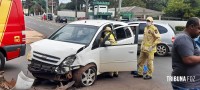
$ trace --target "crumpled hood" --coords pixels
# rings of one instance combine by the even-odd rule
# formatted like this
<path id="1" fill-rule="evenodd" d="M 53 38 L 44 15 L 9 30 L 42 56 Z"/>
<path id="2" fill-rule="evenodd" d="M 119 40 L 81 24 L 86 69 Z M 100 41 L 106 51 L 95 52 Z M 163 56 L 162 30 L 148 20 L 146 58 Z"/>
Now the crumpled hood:
<path id="1" fill-rule="evenodd" d="M 31 46 L 32 50 L 30 51 L 34 51 L 48 55 L 55 56 L 55 57 L 59 57 L 61 60 L 61 61 L 67 57 L 68 56 L 73 54 L 77 54 L 75 53 L 81 48 L 85 46 L 86 45 L 80 44 L 71 43 L 67 42 L 56 41 L 54 40 L 45 39 L 41 40 L 31 44 Z"/>

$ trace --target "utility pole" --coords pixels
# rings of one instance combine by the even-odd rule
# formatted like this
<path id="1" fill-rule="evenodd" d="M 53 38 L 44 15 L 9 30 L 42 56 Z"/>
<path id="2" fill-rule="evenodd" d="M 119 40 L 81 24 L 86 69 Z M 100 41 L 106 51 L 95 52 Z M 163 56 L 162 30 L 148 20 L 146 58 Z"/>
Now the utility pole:
<path id="1" fill-rule="evenodd" d="M 48 21 L 48 14 L 47 16 L 48 10 L 48 0 L 46 0 L 46 17 Z"/>
<path id="2" fill-rule="evenodd" d="M 75 20 L 77 20 L 77 0 L 76 0 L 76 4 L 75 9 L 76 9 L 75 14 Z"/>
<path id="3" fill-rule="evenodd" d="M 114 17 L 116 20 L 117 16 L 117 0 L 114 0 L 114 4 L 115 12 Z"/>
<path id="4" fill-rule="evenodd" d="M 120 20 L 121 7 L 122 1 L 123 0 L 119 0 L 119 4 L 118 11 L 118 20 Z"/>
<path id="5" fill-rule="evenodd" d="M 54 3 L 53 5 L 53 0 L 52 1 L 52 15 L 54 15 L 53 12 L 53 7 Z"/>
<path id="6" fill-rule="evenodd" d="M 88 15 L 88 10 L 89 4 L 89 0 L 84 0 L 86 4 L 86 13 L 85 16 L 87 20 L 89 16 Z"/>

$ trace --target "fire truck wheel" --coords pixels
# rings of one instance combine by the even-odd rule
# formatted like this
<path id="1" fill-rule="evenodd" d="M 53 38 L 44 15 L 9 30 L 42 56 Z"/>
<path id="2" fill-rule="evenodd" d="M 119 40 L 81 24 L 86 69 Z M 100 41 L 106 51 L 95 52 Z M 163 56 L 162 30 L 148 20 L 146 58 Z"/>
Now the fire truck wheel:
<path id="1" fill-rule="evenodd" d="M 89 86 L 93 85 L 96 79 L 97 75 L 97 70 L 95 65 L 93 64 L 89 64 L 87 65 L 83 67 L 82 67 L 78 70 L 73 73 L 73 79 L 75 82 L 74 86 L 77 87 L 82 87 Z"/>
<path id="2" fill-rule="evenodd" d="M 5 63 L 5 59 L 4 55 L 0 52 L 0 70 L 3 70 L 4 68 Z"/>

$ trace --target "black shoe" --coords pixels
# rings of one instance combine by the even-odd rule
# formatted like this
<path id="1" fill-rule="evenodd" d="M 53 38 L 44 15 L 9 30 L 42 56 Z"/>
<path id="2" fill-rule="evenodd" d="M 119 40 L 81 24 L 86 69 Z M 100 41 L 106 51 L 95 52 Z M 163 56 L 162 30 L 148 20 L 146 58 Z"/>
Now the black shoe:
<path id="1" fill-rule="evenodd" d="M 142 75 L 136 74 L 138 75 L 133 75 L 134 78 L 142 78 L 144 76 Z"/>
<path id="2" fill-rule="evenodd" d="M 132 76 L 133 75 L 137 75 L 137 71 L 131 71 Z"/>
<path id="3" fill-rule="evenodd" d="M 148 75 L 147 75 L 143 77 L 144 80 L 148 80 L 153 78 L 152 77 Z"/>
<path id="4" fill-rule="evenodd" d="M 114 77 L 118 77 L 119 73 L 118 75 L 118 72 L 114 72 L 114 76 L 113 74 Z"/>

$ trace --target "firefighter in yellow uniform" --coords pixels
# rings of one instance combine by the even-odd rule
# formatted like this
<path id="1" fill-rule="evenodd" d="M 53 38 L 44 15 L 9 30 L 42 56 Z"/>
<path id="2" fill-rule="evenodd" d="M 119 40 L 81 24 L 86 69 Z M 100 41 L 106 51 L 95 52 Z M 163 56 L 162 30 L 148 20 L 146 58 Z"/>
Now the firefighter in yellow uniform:
<path id="1" fill-rule="evenodd" d="M 112 31 L 110 27 L 106 27 L 104 30 L 103 34 L 105 35 L 102 35 L 101 40 L 100 38 L 100 43 L 102 43 L 104 38 L 106 38 L 106 36 L 111 35 L 109 36 L 107 41 L 109 41 L 111 45 L 116 45 L 117 43 L 113 34 L 112 35 Z"/>
<path id="2" fill-rule="evenodd" d="M 104 37 L 105 38 L 108 36 L 108 40 L 106 41 L 109 41 L 111 45 L 116 45 L 117 43 L 115 37 L 112 33 L 112 32 L 111 28 L 107 26 L 104 30 L 104 35 L 102 36 L 105 36 L 101 38 L 101 42 L 102 42 Z M 112 76 L 118 77 L 118 71 L 114 71 L 116 72 L 112 72 L 108 73 L 110 74 L 110 76 L 114 77 Z M 109 36 L 107 35 L 111 35 Z"/>
<path id="3" fill-rule="evenodd" d="M 117 43 L 114 36 L 111 31 L 111 28 L 110 27 L 106 27 L 104 31 L 105 37 L 109 35 L 110 34 L 110 36 L 108 37 L 108 41 L 112 44 L 110 45 L 116 45 Z"/>
<path id="4" fill-rule="evenodd" d="M 145 20 L 147 20 L 147 25 L 144 30 L 144 35 L 143 40 L 141 44 L 141 50 L 138 63 L 138 74 L 133 77 L 141 77 L 141 78 L 143 77 L 145 79 L 152 79 L 152 74 L 154 70 L 153 59 L 154 61 L 154 54 L 157 50 L 156 49 L 157 44 L 160 43 L 160 34 L 158 30 L 153 24 L 153 18 L 151 17 L 149 17 Z M 148 70 L 146 75 L 143 75 L 143 68 L 146 61 L 147 61 L 147 66 Z"/>

